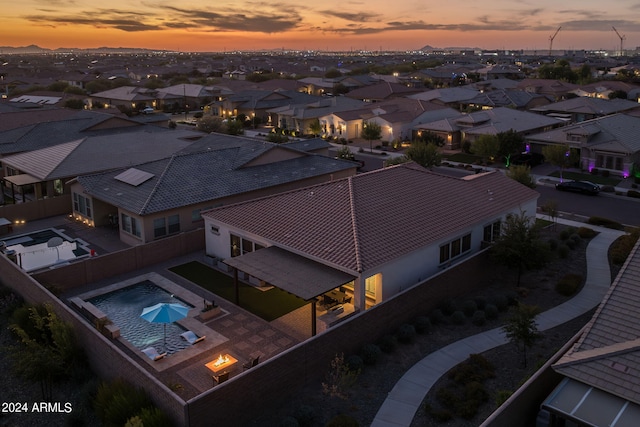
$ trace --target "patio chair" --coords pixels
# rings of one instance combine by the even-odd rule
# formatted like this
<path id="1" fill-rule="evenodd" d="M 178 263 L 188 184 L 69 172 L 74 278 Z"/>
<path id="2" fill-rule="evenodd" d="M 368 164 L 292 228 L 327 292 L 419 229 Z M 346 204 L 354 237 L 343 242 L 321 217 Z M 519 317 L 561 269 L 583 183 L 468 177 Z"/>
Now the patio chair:
<path id="1" fill-rule="evenodd" d="M 154 361 L 155 361 L 159 360 L 163 358 L 167 355 L 166 351 L 165 353 L 158 353 L 156 349 L 153 347 L 148 347 L 142 350 L 142 352 L 150 359 Z"/>
<path id="2" fill-rule="evenodd" d="M 259 363 L 260 355 L 258 355 L 258 356 L 243 364 L 243 370 L 246 370 L 255 367 Z"/>
<path id="3" fill-rule="evenodd" d="M 217 384 L 220 384 L 228 380 L 229 378 L 229 372 L 227 371 L 225 371 L 217 375 L 212 375 L 214 386 Z"/>
<path id="4" fill-rule="evenodd" d="M 180 335 L 181 337 L 192 345 L 197 343 L 205 339 L 205 336 L 198 337 L 195 333 L 189 330 Z"/>

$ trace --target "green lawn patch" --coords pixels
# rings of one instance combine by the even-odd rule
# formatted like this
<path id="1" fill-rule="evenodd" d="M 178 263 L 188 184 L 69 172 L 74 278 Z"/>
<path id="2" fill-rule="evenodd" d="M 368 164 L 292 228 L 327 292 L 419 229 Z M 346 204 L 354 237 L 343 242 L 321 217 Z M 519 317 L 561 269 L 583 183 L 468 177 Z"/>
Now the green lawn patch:
<path id="1" fill-rule="evenodd" d="M 616 186 L 621 182 L 622 178 L 614 176 L 604 177 L 599 175 L 595 175 L 575 172 L 568 171 L 564 171 L 562 175 L 563 179 L 573 180 L 580 181 L 580 180 L 593 182 L 593 183 L 601 185 L 609 185 Z M 548 175 L 550 176 L 558 178 L 560 177 L 560 171 L 556 171 Z"/>
<path id="2" fill-rule="evenodd" d="M 239 282 L 239 306 L 245 309 L 267 321 L 271 321 L 278 318 L 307 304 L 303 299 L 275 287 L 266 291 L 259 290 L 249 285 Z M 173 272 L 230 302 L 235 302 L 235 290 L 233 278 L 197 261 L 194 261 L 169 269 Z"/>

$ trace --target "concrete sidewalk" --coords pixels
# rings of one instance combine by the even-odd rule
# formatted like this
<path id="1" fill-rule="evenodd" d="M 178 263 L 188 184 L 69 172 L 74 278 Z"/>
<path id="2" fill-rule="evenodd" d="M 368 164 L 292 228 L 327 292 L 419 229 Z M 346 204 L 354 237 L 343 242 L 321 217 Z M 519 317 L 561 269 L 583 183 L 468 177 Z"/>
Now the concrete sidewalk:
<path id="1" fill-rule="evenodd" d="M 426 395 L 439 378 L 452 368 L 465 360 L 472 354 L 478 354 L 507 343 L 508 340 L 501 328 L 496 328 L 453 343 L 428 355 L 405 373 L 390 392 L 377 413 L 371 425 L 373 427 L 390 427 L 409 426 Z M 586 250 L 587 268 L 587 277 L 583 289 L 572 299 L 537 316 L 536 320 L 539 330 L 543 331 L 562 324 L 591 310 L 601 302 L 611 283 L 607 253 L 609 246 L 624 232 L 589 225 L 590 228 L 597 230 L 599 234 L 591 240 Z M 583 223 L 559 219 L 559 223 L 580 227 Z"/>

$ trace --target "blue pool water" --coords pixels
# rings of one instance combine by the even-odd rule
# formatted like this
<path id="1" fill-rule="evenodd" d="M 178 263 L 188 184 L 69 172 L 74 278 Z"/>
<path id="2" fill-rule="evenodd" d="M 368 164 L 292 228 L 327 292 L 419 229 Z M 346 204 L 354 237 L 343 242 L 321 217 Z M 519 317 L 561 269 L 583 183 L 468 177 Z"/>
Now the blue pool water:
<path id="1" fill-rule="evenodd" d="M 143 309 L 158 303 L 176 303 L 191 308 L 189 304 L 175 297 L 149 280 L 146 280 L 119 290 L 98 296 L 87 301 L 101 310 L 114 324 L 120 328 L 120 334 L 136 348 L 143 349 L 150 346 L 154 346 L 158 352 L 166 352 L 172 354 L 189 346 L 190 345 L 179 336 L 186 330 L 176 323 L 166 324 L 166 346 L 164 342 L 164 323 L 151 323 L 139 317 Z"/>

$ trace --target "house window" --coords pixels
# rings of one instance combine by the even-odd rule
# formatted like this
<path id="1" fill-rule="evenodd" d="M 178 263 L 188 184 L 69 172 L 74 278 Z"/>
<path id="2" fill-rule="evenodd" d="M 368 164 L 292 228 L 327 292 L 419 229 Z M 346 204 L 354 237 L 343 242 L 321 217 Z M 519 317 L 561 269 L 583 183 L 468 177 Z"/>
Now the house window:
<path id="1" fill-rule="evenodd" d="M 88 218 L 92 218 L 92 212 L 91 199 L 83 196 L 80 194 L 74 192 L 73 197 L 74 211 Z"/>
<path id="2" fill-rule="evenodd" d="M 165 218 L 157 218 L 153 220 L 154 233 L 154 237 L 156 238 L 164 236 L 167 234 L 166 229 L 166 223 Z"/>
<path id="3" fill-rule="evenodd" d="M 452 241 L 440 246 L 440 265 L 450 260 L 460 256 L 471 249 L 471 234 L 469 233 L 459 238 L 452 240 Z"/>
<path id="4" fill-rule="evenodd" d="M 141 237 L 141 226 L 140 222 L 137 218 L 131 217 L 123 213 L 122 212 L 121 217 L 122 230 L 127 233 L 131 234 L 138 237 Z"/>
<path id="5" fill-rule="evenodd" d="M 175 214 L 177 215 L 172 215 L 168 217 L 168 233 L 171 234 L 180 232 L 180 218 L 179 214 Z"/>
<path id="6" fill-rule="evenodd" d="M 381 273 L 380 273 L 373 275 L 365 279 L 365 291 L 366 295 L 373 297 L 375 297 L 376 293 L 376 290 L 381 283 L 382 277 Z"/>
<path id="7" fill-rule="evenodd" d="M 220 234 L 218 226 L 211 225 L 210 230 L 211 233 L 217 235 L 219 235 Z"/>
<path id="8" fill-rule="evenodd" d="M 249 240 L 245 239 L 242 239 L 242 252 L 243 254 L 248 253 L 253 251 L 253 242 Z"/>
<path id="9" fill-rule="evenodd" d="M 241 256 L 241 238 L 238 236 L 231 234 L 230 235 L 230 249 L 231 257 Z"/>
<path id="10" fill-rule="evenodd" d="M 497 240 L 500 235 L 501 229 L 501 221 L 496 221 L 495 223 L 489 224 L 484 227 L 483 240 L 486 242 L 493 242 Z"/>
<path id="11" fill-rule="evenodd" d="M 615 160 L 615 169 L 618 170 L 622 170 L 623 168 L 623 159 L 620 157 L 616 157 Z"/>

